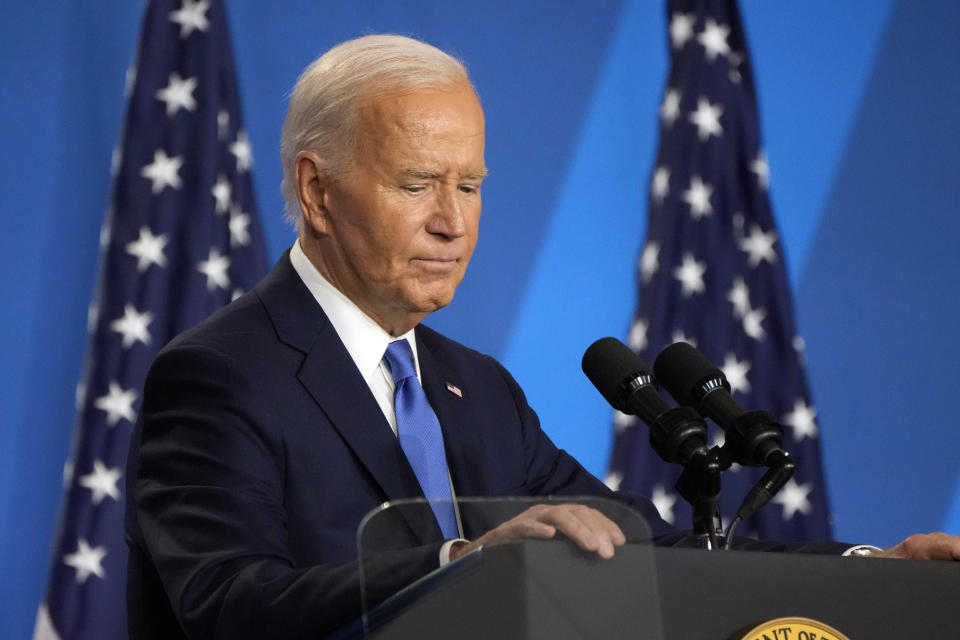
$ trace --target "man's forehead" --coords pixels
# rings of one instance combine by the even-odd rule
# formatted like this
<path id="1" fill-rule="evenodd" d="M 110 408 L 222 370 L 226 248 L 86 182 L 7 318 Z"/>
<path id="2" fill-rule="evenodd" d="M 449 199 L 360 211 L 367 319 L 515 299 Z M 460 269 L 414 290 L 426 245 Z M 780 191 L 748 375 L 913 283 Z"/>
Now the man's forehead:
<path id="1" fill-rule="evenodd" d="M 449 85 L 389 89 L 368 94 L 359 104 L 359 124 L 370 128 L 370 132 L 380 129 L 377 133 L 383 135 L 402 130 L 406 133 L 425 133 L 437 126 L 445 124 L 446 120 L 455 117 L 468 121 L 482 136 L 484 123 L 484 113 L 475 92 L 470 84 L 464 81 Z"/>
<path id="2" fill-rule="evenodd" d="M 392 165 L 391 173 L 398 171 L 408 175 L 446 173 L 453 170 L 461 177 L 482 178 L 487 173 L 483 161 L 484 137 L 484 116 L 475 93 L 467 82 L 451 85 L 387 91 L 371 95 L 362 102 L 355 131 L 358 158 L 379 163 L 389 158 L 388 165 Z"/>

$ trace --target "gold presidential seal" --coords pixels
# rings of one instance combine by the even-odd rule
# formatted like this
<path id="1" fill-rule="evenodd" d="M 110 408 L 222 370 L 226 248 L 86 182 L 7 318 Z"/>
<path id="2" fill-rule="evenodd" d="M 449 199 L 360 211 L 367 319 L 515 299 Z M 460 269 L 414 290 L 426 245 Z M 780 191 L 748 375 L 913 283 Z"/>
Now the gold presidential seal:
<path id="1" fill-rule="evenodd" d="M 799 617 L 784 617 L 765 622 L 753 628 L 741 635 L 736 636 L 735 640 L 850 640 L 847 636 L 833 628 L 821 622 L 807 618 Z"/>

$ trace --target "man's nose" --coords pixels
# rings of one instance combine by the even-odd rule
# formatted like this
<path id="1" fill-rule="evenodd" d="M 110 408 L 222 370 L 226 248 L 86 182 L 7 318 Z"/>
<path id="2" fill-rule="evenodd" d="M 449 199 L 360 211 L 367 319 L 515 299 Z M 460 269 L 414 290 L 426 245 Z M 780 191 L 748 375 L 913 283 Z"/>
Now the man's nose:
<path id="1" fill-rule="evenodd" d="M 434 213 L 428 222 L 427 228 L 429 232 L 453 238 L 460 237 L 466 234 L 466 223 L 463 210 L 464 204 L 462 200 L 464 196 L 460 191 L 458 185 L 449 186 L 445 185 L 437 190 L 437 194 Z"/>

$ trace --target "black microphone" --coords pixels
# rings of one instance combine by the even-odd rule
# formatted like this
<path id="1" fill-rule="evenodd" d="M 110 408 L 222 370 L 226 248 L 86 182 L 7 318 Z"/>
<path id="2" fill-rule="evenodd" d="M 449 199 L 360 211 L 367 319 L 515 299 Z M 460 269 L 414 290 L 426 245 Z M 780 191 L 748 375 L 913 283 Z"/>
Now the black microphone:
<path id="1" fill-rule="evenodd" d="M 637 416 L 651 428 L 650 441 L 655 450 L 667 462 L 688 462 L 694 455 L 706 453 L 706 425 L 696 411 L 688 407 L 670 407 L 657 390 L 653 375 L 647 365 L 622 342 L 611 336 L 595 341 L 586 351 L 582 359 L 582 370 L 597 389 L 614 408 L 626 414 Z"/>
<path id="2" fill-rule="evenodd" d="M 737 524 L 765 506 L 795 473 L 795 462 L 783 448 L 783 429 L 768 412 L 760 411 L 745 411 L 732 397 L 729 384 L 723 372 L 692 346 L 682 341 L 666 347 L 658 356 L 654 364 L 655 375 L 678 403 L 694 407 L 700 415 L 711 419 L 726 432 L 726 442 L 723 449 L 729 451 L 733 460 L 743 465 L 767 467 L 769 469 L 750 490 L 737 510 L 737 515 L 728 532 L 726 546 L 728 550 Z"/>
<path id="3" fill-rule="evenodd" d="M 781 467 L 786 463 L 793 464 L 783 447 L 783 429 L 768 412 L 760 411 L 745 411 L 732 397 L 729 384 L 723 372 L 692 346 L 684 342 L 679 342 L 666 347 L 658 356 L 654 364 L 654 371 L 657 378 L 678 403 L 692 407 L 703 416 L 712 420 L 726 432 L 728 448 L 736 462 L 749 466 Z"/>

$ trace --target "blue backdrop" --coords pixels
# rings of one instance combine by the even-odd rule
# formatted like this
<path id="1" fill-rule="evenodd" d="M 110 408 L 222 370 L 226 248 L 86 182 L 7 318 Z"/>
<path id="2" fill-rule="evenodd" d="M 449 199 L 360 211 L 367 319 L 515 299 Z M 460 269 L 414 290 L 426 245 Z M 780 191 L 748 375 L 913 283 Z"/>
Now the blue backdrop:
<path id="1" fill-rule="evenodd" d="M 960 4 L 929 0 L 819 1 L 786 4 L 741 0 L 756 71 L 764 137 L 772 170 L 771 192 L 786 251 L 819 419 L 838 539 L 891 544 L 912 531 L 943 529 L 960 534 L 960 460 L 955 433 L 954 363 L 960 361 L 958 275 L 960 135 Z M 549 434 L 602 476 L 612 439 L 608 408 L 578 370 L 581 352 L 597 336 L 625 335 L 634 303 L 634 265 L 645 225 L 644 196 L 655 149 L 656 115 L 666 70 L 665 23 L 661 3 L 646 0 L 490 2 L 444 0 L 331 2 L 234 0 L 228 3 L 245 116 L 255 155 L 254 175 L 271 257 L 276 259 L 295 237 L 280 219 L 278 144 L 286 96 L 301 69 L 331 44 L 360 34 L 387 31 L 419 36 L 466 59 L 487 111 L 489 180 L 485 185 L 481 240 L 470 271 L 452 306 L 433 317 L 429 324 L 503 360 L 525 388 Z M 0 637 L 28 638 L 43 589 L 74 418 L 73 396 L 86 346 L 86 314 L 97 263 L 97 240 L 110 185 L 109 163 L 122 121 L 124 73 L 134 54 L 141 7 L 125 0 L 51 3 L 7 0 L 0 12 L 1 205 L 7 232 L 0 234 L 0 276 L 6 301 L 0 319 L 3 377 L 0 387 Z"/>

